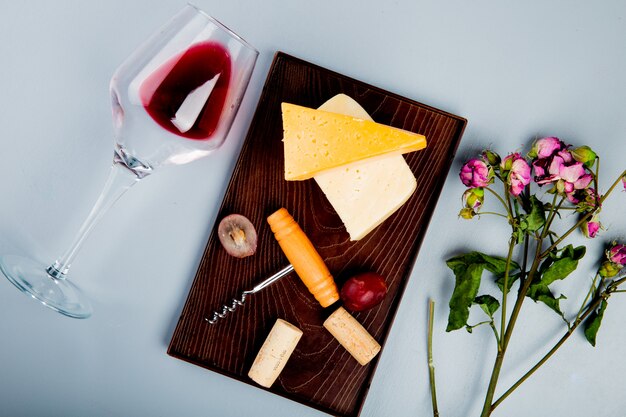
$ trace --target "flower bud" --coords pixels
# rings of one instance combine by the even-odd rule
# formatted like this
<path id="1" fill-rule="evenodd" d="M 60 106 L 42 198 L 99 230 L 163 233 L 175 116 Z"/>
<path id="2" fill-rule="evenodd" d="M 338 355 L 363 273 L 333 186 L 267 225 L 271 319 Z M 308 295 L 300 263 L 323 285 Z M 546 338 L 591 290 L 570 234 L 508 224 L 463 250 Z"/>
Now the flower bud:
<path id="1" fill-rule="evenodd" d="M 461 217 L 464 219 L 472 219 L 476 214 L 473 210 L 473 209 L 467 207 L 462 209 L 461 210 L 459 213 L 459 217 Z"/>
<path id="2" fill-rule="evenodd" d="M 513 161 L 514 161 L 513 154 L 510 154 L 501 161 L 500 167 L 502 171 L 509 171 L 512 169 Z"/>
<path id="3" fill-rule="evenodd" d="M 593 216 L 591 220 L 583 223 L 580 227 L 584 236 L 588 238 L 595 238 L 597 234 L 601 227 L 601 224 L 598 219 L 597 216 Z"/>
<path id="4" fill-rule="evenodd" d="M 501 160 L 501 157 L 496 153 L 490 150 L 484 150 L 482 154 L 483 159 L 489 164 L 494 167 L 500 164 Z"/>
<path id="5" fill-rule="evenodd" d="M 510 154 L 502 160 L 500 167 L 501 167 L 501 171 L 506 177 L 506 181 L 510 186 L 510 191 L 513 196 L 519 196 L 527 185 L 531 182 L 531 168 L 524 158 L 518 153 Z"/>
<path id="6" fill-rule="evenodd" d="M 472 188 L 465 191 L 462 197 L 466 207 L 474 210 L 478 210 L 482 205 L 484 201 L 484 188 Z"/>
<path id="7" fill-rule="evenodd" d="M 571 151 L 572 156 L 577 162 L 581 162 L 588 168 L 592 167 L 597 157 L 597 155 L 590 147 L 586 146 L 581 146 Z"/>
<path id="8" fill-rule="evenodd" d="M 617 275 L 621 269 L 621 266 L 612 262 L 608 261 L 605 261 L 601 266 L 598 272 L 601 277 L 608 278 L 613 277 Z"/>
<path id="9" fill-rule="evenodd" d="M 616 244 L 611 248 L 607 251 L 607 257 L 609 261 L 619 265 L 621 267 L 626 266 L 626 245 L 620 244 Z"/>

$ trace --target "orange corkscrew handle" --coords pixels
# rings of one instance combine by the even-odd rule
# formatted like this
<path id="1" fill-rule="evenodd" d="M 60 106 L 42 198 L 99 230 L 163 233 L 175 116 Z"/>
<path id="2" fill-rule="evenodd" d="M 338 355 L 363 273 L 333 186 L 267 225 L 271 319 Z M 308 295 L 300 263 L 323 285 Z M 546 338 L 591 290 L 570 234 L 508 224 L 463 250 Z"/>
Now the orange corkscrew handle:
<path id="1" fill-rule="evenodd" d="M 285 208 L 281 208 L 267 218 L 267 220 L 274 235 L 284 253 L 296 272 L 308 289 L 322 307 L 326 307 L 339 300 L 339 293 L 335 282 L 329 270 L 311 242 L 303 231 Z"/>

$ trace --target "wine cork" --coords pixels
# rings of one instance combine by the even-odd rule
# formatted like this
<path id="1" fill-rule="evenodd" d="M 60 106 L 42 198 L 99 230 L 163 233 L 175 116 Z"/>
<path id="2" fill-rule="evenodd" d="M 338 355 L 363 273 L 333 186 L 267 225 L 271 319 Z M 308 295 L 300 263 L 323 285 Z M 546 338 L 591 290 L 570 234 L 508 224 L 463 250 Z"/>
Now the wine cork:
<path id="1" fill-rule="evenodd" d="M 342 307 L 339 307 L 335 312 L 330 315 L 323 325 L 339 342 L 361 365 L 365 365 L 371 361 L 380 351 L 381 347 L 376 341 L 359 322 Z"/>
<path id="2" fill-rule="evenodd" d="M 278 319 L 274 325 L 258 353 L 254 362 L 248 374 L 251 379 L 263 387 L 268 388 L 274 383 L 285 366 L 302 335 L 302 330 L 282 319 Z"/>

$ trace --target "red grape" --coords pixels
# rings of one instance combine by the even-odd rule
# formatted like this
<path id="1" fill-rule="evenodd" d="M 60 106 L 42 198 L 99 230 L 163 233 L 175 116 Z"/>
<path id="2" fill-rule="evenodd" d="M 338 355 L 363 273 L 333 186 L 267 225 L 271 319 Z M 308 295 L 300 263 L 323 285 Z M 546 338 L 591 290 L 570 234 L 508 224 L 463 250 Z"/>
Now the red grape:
<path id="1" fill-rule="evenodd" d="M 230 255 L 238 258 L 242 258 L 253 255 L 256 251 L 257 245 L 257 233 L 252 223 L 245 216 L 238 214 L 230 214 L 222 219 L 218 226 L 218 237 L 226 252 Z"/>
<path id="2" fill-rule="evenodd" d="M 341 298 L 346 308 L 355 312 L 366 310 L 375 306 L 381 302 L 387 293 L 387 286 L 383 277 L 373 272 L 366 272 L 354 276 L 346 281 L 341 290 Z"/>

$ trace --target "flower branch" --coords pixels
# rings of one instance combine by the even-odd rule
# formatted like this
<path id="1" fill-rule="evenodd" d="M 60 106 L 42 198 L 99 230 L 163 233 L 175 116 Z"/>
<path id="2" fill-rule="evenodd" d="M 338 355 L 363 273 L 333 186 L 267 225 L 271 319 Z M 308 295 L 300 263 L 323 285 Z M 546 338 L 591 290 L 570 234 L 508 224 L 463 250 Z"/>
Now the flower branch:
<path id="1" fill-rule="evenodd" d="M 584 324 L 586 338 L 593 346 L 611 294 L 626 291 L 618 288 L 626 278 L 615 279 L 626 263 L 626 246 L 613 243 L 593 280 L 573 321 L 569 321 L 561 310 L 560 302 L 566 296 L 554 294 L 551 285 L 556 281 L 566 279 L 577 267 L 586 252 L 585 246 L 563 245 L 565 240 L 578 229 L 588 238 L 595 238 L 602 228 L 598 217 L 603 203 L 622 181 L 626 190 L 626 171 L 622 172 L 604 195 L 599 195 L 599 157 L 587 145 L 572 149 L 558 138 L 548 137 L 535 142 L 526 157 L 516 152 L 502 158 L 491 150 L 484 151 L 480 157 L 469 160 L 461 169 L 460 179 L 467 188 L 462 199 L 464 206 L 458 215 L 466 220 L 483 214 L 492 214 L 506 218 L 511 231 L 507 256 L 503 258 L 474 251 L 451 258 L 446 263 L 456 276 L 456 284 L 449 302 L 450 310 L 447 332 L 465 327 L 468 332 L 481 325 L 489 324 L 496 339 L 497 350 L 480 417 L 489 417 L 495 408 L 551 357 L 578 327 Z M 502 366 L 525 298 L 544 304 L 559 315 L 567 325 L 566 332 L 541 360 L 494 402 L 494 396 Z M 492 273 L 501 292 L 501 301 L 489 294 L 478 295 L 484 270 Z M 560 235 L 551 228 L 565 209 L 580 214 L 576 223 Z M 481 212 L 485 198 L 485 190 L 505 208 L 506 215 L 494 212 Z M 477 304 L 490 318 L 475 325 L 468 325 L 469 309 Z M 553 194 L 552 201 L 546 204 L 531 191 L 532 181 L 538 187 L 549 187 L 547 193 Z M 517 282 L 519 287 L 510 315 L 508 309 L 508 293 Z M 514 260 L 515 246 L 523 244 L 521 265 Z M 492 185 L 498 181 L 502 182 L 502 193 L 497 193 Z M 496 324 L 496 314 L 500 314 L 498 331 Z"/>

